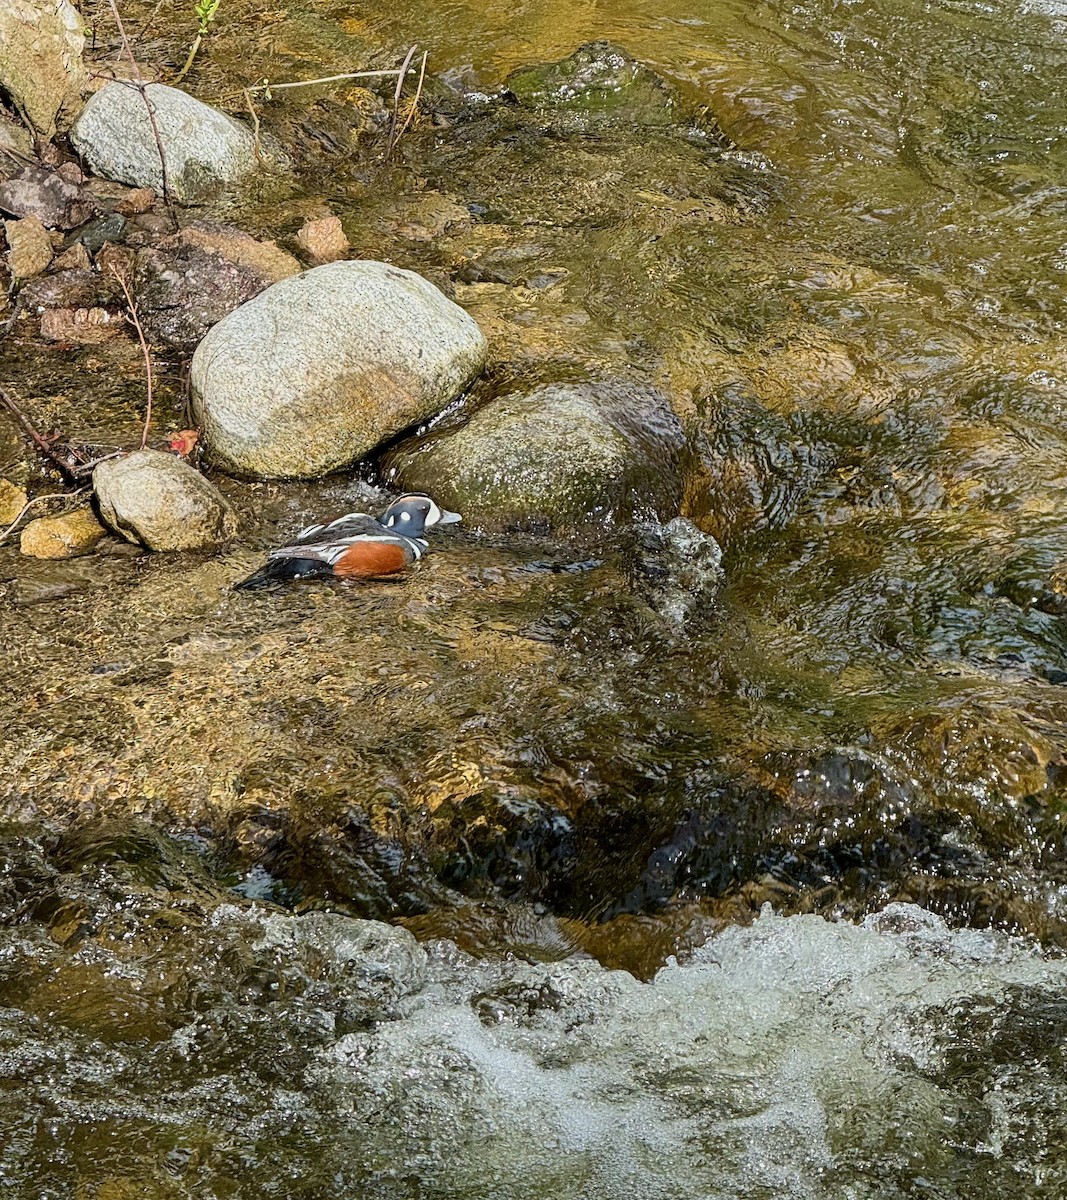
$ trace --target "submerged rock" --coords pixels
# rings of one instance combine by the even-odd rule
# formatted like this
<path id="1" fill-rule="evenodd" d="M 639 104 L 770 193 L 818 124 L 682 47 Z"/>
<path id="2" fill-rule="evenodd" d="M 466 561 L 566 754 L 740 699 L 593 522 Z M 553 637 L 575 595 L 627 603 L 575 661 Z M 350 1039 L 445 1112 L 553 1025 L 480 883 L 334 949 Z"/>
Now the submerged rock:
<path id="1" fill-rule="evenodd" d="M 581 45 L 574 53 L 561 61 L 520 69 L 508 77 L 505 88 L 524 105 L 536 108 L 565 108 L 588 115 L 608 113 L 642 124 L 667 125 L 678 121 L 677 102 L 672 91 L 663 79 L 608 41 L 599 41 Z"/>
<path id="2" fill-rule="evenodd" d="M 109 84 L 93 95 L 71 131 L 72 141 L 94 171 L 106 178 L 163 193 L 164 181 L 160 155 L 144 97 L 151 102 L 166 162 L 166 185 L 174 199 L 185 203 L 218 192 L 257 166 L 255 138 L 238 122 L 178 89 L 159 84 L 147 84 L 144 89 L 118 82 Z"/>
<path id="3" fill-rule="evenodd" d="M 107 533 L 90 508 L 84 507 L 57 517 L 40 518 L 30 522 L 21 533 L 20 550 L 26 556 L 44 559 L 63 559 L 89 553 Z"/>
<path id="4" fill-rule="evenodd" d="M 178 457 L 148 449 L 100 463 L 94 471 L 93 482 L 103 521 L 127 540 L 140 542 L 153 551 L 184 550 L 216 545 L 226 541 L 237 531 L 237 517 L 229 504 L 207 479 Z"/>
<path id="5" fill-rule="evenodd" d="M 69 0 L 6 0 L 0 11 L 0 88 L 8 94 L 27 123 L 44 140 L 50 139 L 71 114 L 85 84 L 86 76 L 81 57 L 84 47 L 83 20 Z"/>
<path id="6" fill-rule="evenodd" d="M 420 275 L 379 262 L 351 261 L 324 265 L 275 285 L 218 323 L 198 347 L 192 362 L 193 411 L 211 458 L 226 470 L 250 477 L 314 477 L 347 466 L 407 427 L 440 411 L 481 371 L 487 352 L 486 340 L 474 320 Z"/>
<path id="7" fill-rule="evenodd" d="M 405 489 L 428 491 L 438 502 L 462 512 L 466 521 L 486 529 L 529 528 L 574 529 L 644 517 L 663 518 L 676 513 L 681 491 L 678 461 L 683 439 L 680 424 L 663 396 L 653 388 L 620 380 L 546 385 L 532 392 L 508 395 L 479 410 L 462 429 L 400 446 L 388 459 L 388 469 Z"/>
<path id="8" fill-rule="evenodd" d="M 632 587 L 662 618 L 679 628 L 684 628 L 688 621 L 713 601 L 723 581 L 722 552 L 714 538 L 704 533 L 685 517 L 677 517 L 665 523 L 647 522 L 636 527 L 634 551 L 629 566 Z"/>

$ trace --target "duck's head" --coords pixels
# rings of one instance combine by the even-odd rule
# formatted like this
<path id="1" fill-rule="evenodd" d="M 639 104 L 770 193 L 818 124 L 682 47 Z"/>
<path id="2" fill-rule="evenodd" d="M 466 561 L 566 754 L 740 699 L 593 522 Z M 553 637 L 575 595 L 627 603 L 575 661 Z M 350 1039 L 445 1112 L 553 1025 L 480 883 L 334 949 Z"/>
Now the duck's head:
<path id="1" fill-rule="evenodd" d="M 402 496 L 389 505 L 381 517 L 381 524 L 406 536 L 419 537 L 427 527 L 440 524 L 451 524 L 459 522 L 461 518 L 460 514 L 441 509 L 430 497 L 423 494 L 413 493 Z"/>

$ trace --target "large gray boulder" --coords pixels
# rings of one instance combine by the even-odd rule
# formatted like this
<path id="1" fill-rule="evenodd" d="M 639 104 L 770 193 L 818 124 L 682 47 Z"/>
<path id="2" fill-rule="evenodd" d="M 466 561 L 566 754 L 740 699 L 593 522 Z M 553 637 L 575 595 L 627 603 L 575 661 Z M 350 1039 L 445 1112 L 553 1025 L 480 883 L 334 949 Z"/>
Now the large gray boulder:
<path id="1" fill-rule="evenodd" d="M 145 449 L 102 462 L 94 469 L 93 482 L 101 516 L 105 524 L 128 540 L 139 542 L 150 549 L 162 551 L 184 550 L 216 545 L 229 540 L 237 530 L 237 518 L 231 507 L 212 484 L 193 468 L 175 456 L 158 451 Z"/>
<path id="2" fill-rule="evenodd" d="M 26 123 L 44 140 L 50 139 L 71 114 L 87 81 L 82 60 L 84 44 L 83 21 L 69 0 L 5 0 L 0 6 L 0 88 L 9 95 Z"/>
<path id="3" fill-rule="evenodd" d="M 489 530 L 516 528 L 586 531 L 590 533 L 613 523 L 674 516 L 681 498 L 679 458 L 683 442 L 682 428 L 663 395 L 651 387 L 620 380 L 545 385 L 531 392 L 506 395 L 475 413 L 466 425 L 452 432 L 443 431 L 397 448 L 387 459 L 387 471 L 404 489 L 427 491 L 439 503 L 462 513 L 465 522 Z"/>
<path id="4" fill-rule="evenodd" d="M 191 375 L 194 417 L 213 463 L 245 477 L 316 477 L 350 465 L 402 430 L 439 412 L 483 369 L 488 345 L 476 322 L 428 281 L 412 272 L 374 261 L 344 261 L 321 266 L 274 285 L 217 323 L 194 353 Z"/>
<path id="5" fill-rule="evenodd" d="M 151 104 L 166 166 L 166 180 L 170 195 L 179 202 L 190 202 L 218 192 L 257 166 L 255 140 L 245 126 L 180 90 L 160 84 L 140 86 L 117 82 L 106 85 L 92 96 L 72 128 L 71 137 L 76 148 L 96 174 L 115 181 L 163 192 L 163 172 L 160 155 L 145 99 L 146 95 Z"/>

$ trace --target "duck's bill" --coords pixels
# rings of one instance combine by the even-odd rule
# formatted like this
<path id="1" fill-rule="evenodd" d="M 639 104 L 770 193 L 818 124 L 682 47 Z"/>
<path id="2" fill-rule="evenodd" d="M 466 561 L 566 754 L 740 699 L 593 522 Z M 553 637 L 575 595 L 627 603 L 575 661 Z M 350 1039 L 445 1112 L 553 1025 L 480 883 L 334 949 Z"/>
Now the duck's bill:
<path id="1" fill-rule="evenodd" d="M 461 514 L 447 510 L 441 509 L 441 515 L 437 524 L 445 525 L 458 523 L 462 521 Z"/>

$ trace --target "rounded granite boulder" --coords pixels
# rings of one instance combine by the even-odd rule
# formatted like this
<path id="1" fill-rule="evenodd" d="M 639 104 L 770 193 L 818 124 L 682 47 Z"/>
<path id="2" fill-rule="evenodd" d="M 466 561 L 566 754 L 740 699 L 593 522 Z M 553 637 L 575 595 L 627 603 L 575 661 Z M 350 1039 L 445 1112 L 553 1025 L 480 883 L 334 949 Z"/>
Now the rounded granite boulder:
<path id="1" fill-rule="evenodd" d="M 440 412 L 481 372 L 487 353 L 487 341 L 475 321 L 427 280 L 412 272 L 379 262 L 360 260 L 329 263 L 280 282 L 225 317 L 206 335 L 194 354 L 191 374 L 194 418 L 213 463 L 243 478 L 317 477 L 352 464 L 401 431 Z"/>
<path id="2" fill-rule="evenodd" d="M 151 83 L 142 88 L 114 81 L 92 95 L 71 131 L 71 141 L 95 174 L 116 181 L 164 193 L 164 181 L 159 148 L 162 144 L 168 193 L 178 202 L 188 203 L 216 193 L 257 167 L 256 139 L 243 125 L 177 88 Z M 145 100 L 151 105 L 155 128 Z"/>
<path id="3" fill-rule="evenodd" d="M 139 542 L 153 551 L 174 551 L 213 546 L 228 541 L 236 533 L 238 521 L 232 507 L 209 481 L 192 467 L 173 455 L 154 450 L 144 449 L 98 463 L 93 474 L 93 484 L 101 516 L 105 524 L 128 540 Z"/>
<path id="4" fill-rule="evenodd" d="M 387 474 L 406 490 L 427 491 L 441 504 L 460 512 L 467 523 L 488 530 L 519 528 L 594 532 L 604 526 L 640 519 L 668 518 L 676 514 L 681 496 L 680 458 L 684 441 L 682 429 L 666 398 L 653 388 L 621 379 L 543 385 L 531 392 L 506 395 L 477 411 L 461 429 L 431 432 L 427 437 L 399 445 L 386 459 Z"/>

